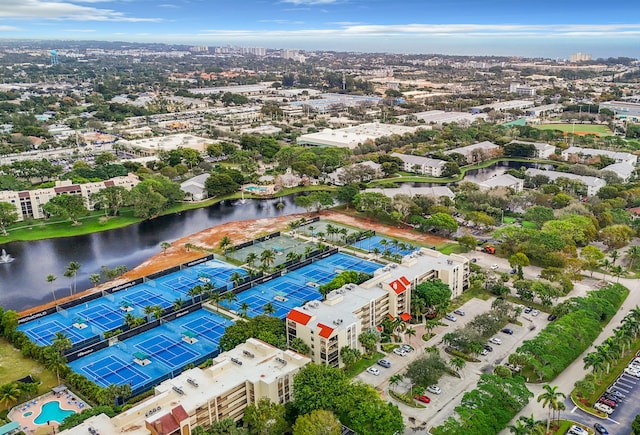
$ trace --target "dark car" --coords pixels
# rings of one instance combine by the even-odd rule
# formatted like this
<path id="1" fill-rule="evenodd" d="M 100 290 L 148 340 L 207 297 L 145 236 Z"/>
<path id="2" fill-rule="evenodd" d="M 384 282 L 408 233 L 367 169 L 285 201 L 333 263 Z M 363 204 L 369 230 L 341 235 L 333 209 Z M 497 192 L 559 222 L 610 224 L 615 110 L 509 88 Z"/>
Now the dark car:
<path id="1" fill-rule="evenodd" d="M 532 307 L 531 306 L 527 306 L 524 310 L 523 312 L 526 314 L 530 313 L 532 311 Z"/>
<path id="2" fill-rule="evenodd" d="M 599 423 L 595 423 L 594 426 L 594 428 L 597 434 L 604 435 L 608 435 L 609 433 L 607 429 L 601 424 Z"/>
<path id="3" fill-rule="evenodd" d="M 622 399 L 626 397 L 626 395 L 625 395 L 619 391 L 612 388 L 610 388 L 606 390 L 608 394 L 613 395 Z"/>
<path id="4" fill-rule="evenodd" d="M 602 397 L 604 397 L 617 403 L 620 403 L 622 400 L 623 399 L 615 395 L 608 393 L 605 392 Z"/>
<path id="5" fill-rule="evenodd" d="M 502 332 L 506 334 L 511 335 L 513 334 L 513 330 L 509 328 L 506 328 L 502 329 Z"/>
<path id="6" fill-rule="evenodd" d="M 548 321 L 552 321 L 556 319 L 557 319 L 557 315 L 553 314 L 550 314 L 547 318 Z"/>
<path id="7" fill-rule="evenodd" d="M 494 351 L 493 350 L 493 347 L 489 345 L 484 345 L 484 349 L 490 352 Z"/>

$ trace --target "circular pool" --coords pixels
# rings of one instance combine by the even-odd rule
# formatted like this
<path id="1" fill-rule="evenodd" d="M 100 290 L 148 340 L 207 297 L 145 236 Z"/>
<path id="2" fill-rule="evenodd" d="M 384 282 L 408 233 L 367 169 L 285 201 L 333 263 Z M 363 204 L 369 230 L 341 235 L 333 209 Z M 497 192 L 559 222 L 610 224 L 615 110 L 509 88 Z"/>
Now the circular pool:
<path id="1" fill-rule="evenodd" d="M 29 411 L 25 413 L 24 412 L 23 417 L 28 417 L 32 415 L 34 413 L 30 411 Z"/>

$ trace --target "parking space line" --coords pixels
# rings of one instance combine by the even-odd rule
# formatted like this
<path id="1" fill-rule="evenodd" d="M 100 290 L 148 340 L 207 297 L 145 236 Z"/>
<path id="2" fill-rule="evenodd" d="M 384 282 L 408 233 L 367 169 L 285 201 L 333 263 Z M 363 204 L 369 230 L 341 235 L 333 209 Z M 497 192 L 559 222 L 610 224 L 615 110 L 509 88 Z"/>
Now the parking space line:
<path id="1" fill-rule="evenodd" d="M 607 418 L 608 421 L 610 421 L 615 424 L 619 425 L 621 424 L 617 421 L 610 418 Z"/>

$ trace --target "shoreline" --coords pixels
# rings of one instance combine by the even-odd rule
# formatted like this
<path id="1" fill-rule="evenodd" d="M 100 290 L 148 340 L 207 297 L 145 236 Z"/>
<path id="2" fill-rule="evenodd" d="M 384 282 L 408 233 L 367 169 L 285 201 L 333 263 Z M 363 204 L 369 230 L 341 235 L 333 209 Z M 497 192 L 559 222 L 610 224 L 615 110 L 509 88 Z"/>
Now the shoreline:
<path id="1" fill-rule="evenodd" d="M 175 241 L 171 245 L 166 251 L 157 253 L 116 279 L 68 296 L 18 312 L 19 317 L 24 317 L 43 310 L 118 285 L 203 257 L 215 250 L 219 251 L 218 244 L 223 237 L 228 236 L 234 245 L 248 241 L 269 233 L 286 230 L 289 222 L 303 218 L 318 216 L 322 219 L 336 222 L 356 228 L 368 228 L 391 237 L 404 239 L 429 245 L 436 245 L 448 242 L 451 240 L 403 228 L 387 225 L 369 219 L 354 216 L 334 210 L 324 210 L 319 213 L 302 213 L 283 216 L 242 221 L 227 222 L 189 235 Z"/>

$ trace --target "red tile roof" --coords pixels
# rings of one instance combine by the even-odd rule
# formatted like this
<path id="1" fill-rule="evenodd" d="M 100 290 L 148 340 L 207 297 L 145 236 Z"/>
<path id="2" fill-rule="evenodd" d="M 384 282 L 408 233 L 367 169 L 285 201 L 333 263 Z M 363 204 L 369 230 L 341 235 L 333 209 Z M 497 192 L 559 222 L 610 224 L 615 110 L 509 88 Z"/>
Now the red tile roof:
<path id="1" fill-rule="evenodd" d="M 410 281 L 404 276 L 402 276 L 398 279 L 406 286 L 408 286 L 410 285 Z"/>
<path id="2" fill-rule="evenodd" d="M 334 329 L 321 323 L 318 323 L 317 326 L 320 329 L 319 336 L 326 339 L 330 337 Z"/>
<path id="3" fill-rule="evenodd" d="M 183 405 L 178 405 L 178 406 L 172 409 L 172 413 L 175 419 L 180 423 L 189 419 L 189 416 L 185 409 L 181 406 Z"/>
<path id="4" fill-rule="evenodd" d="M 400 317 L 403 321 L 408 322 L 413 317 L 410 314 L 405 312 L 400 315 Z"/>
<path id="5" fill-rule="evenodd" d="M 304 325 L 307 325 L 311 318 L 311 316 L 305 313 L 293 309 L 287 314 L 287 319 L 292 320 L 297 323 Z"/>
<path id="6" fill-rule="evenodd" d="M 156 419 L 152 424 L 153 428 L 158 435 L 167 435 L 171 434 L 180 428 L 178 423 L 172 414 L 166 414 Z"/>
<path id="7" fill-rule="evenodd" d="M 405 284 L 402 283 L 400 279 L 393 281 L 390 284 L 391 288 L 395 291 L 396 294 L 399 294 L 405 291 L 407 289 L 406 288 Z"/>

